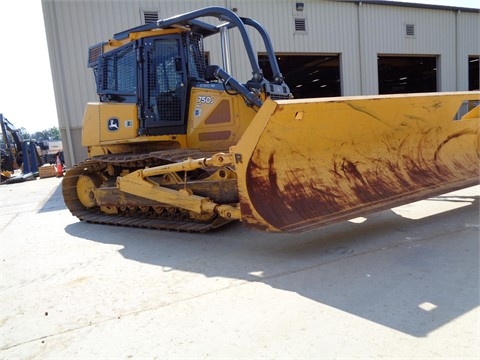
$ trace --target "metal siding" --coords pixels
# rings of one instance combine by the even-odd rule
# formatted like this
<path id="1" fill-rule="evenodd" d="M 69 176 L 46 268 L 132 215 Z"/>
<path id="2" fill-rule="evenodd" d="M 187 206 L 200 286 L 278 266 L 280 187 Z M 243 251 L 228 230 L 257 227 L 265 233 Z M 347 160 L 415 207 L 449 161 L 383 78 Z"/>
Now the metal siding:
<path id="1" fill-rule="evenodd" d="M 378 94 L 377 54 L 392 55 L 398 54 L 409 55 L 429 55 L 438 57 L 437 69 L 439 73 L 437 86 L 439 91 L 452 91 L 456 89 L 455 78 L 455 72 L 445 70 L 455 68 L 455 13 L 450 11 L 443 11 L 428 9 L 423 9 L 376 5 L 372 4 L 363 4 L 360 11 L 363 25 L 361 29 L 363 54 L 362 61 L 364 65 L 362 74 L 364 81 L 363 94 Z M 405 24 L 415 24 L 415 34 L 413 38 L 405 37 Z"/>
<path id="2" fill-rule="evenodd" d="M 457 54 L 456 65 L 457 71 L 456 75 L 457 79 L 457 90 L 468 90 L 468 80 L 469 76 L 468 71 L 468 60 L 469 56 L 480 56 L 480 17 L 476 14 L 461 12 L 456 12 L 457 28 Z"/>
<path id="3" fill-rule="evenodd" d="M 243 0 L 241 1 L 229 1 L 229 8 L 238 8 L 238 15 L 255 19 L 262 23 L 270 35 L 276 53 L 331 54 L 340 54 L 342 73 L 342 95 L 353 95 L 360 93 L 359 71 L 358 28 L 356 4 L 330 1 L 304 0 L 304 11 L 297 12 L 295 8 L 296 1 L 288 0 L 265 0 L 261 2 L 253 0 Z M 294 33 L 294 21 L 295 17 L 306 18 L 307 34 Z M 265 51 L 262 41 L 258 36 L 252 36 L 256 52 L 261 52 Z M 246 76 L 250 75 L 250 70 L 246 63 L 242 61 L 241 75 Z M 239 59 L 242 55 L 235 46 L 236 51 L 233 58 Z M 237 37 L 234 41 L 240 41 Z"/>

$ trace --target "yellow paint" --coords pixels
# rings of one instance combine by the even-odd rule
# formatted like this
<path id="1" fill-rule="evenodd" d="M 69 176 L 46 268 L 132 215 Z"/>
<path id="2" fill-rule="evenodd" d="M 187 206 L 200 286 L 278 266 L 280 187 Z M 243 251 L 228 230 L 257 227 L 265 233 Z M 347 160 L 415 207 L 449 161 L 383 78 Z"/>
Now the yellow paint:
<path id="1" fill-rule="evenodd" d="M 139 126 L 137 115 L 137 108 L 136 104 L 101 103 L 99 105 L 99 117 L 100 141 L 101 143 L 111 141 L 125 140 L 135 138 L 137 134 L 137 130 Z"/>
<path id="2" fill-rule="evenodd" d="M 101 144 L 105 142 L 131 139 L 136 137 L 136 133 L 138 129 L 138 121 L 136 104 L 99 103 L 88 103 L 84 114 L 82 132 L 82 145 L 87 147 Z"/>
<path id="3" fill-rule="evenodd" d="M 228 148 L 238 142 L 256 113 L 253 109 L 245 105 L 242 97 L 229 95 L 222 91 L 199 88 L 193 88 L 191 93 L 188 114 L 187 141 L 189 147 L 205 150 L 228 150 Z M 220 105 L 222 111 L 217 111 Z"/>
<path id="4" fill-rule="evenodd" d="M 100 103 L 88 103 L 84 114 L 82 130 L 82 146 L 86 146 L 90 157 L 104 155 L 110 153 L 125 153 L 132 152 L 133 148 L 141 143 L 150 142 L 150 151 L 155 151 L 163 149 L 180 148 L 187 148 L 187 139 L 186 135 L 174 135 L 138 136 L 139 121 L 137 115 L 137 104 Z M 118 119 L 118 131 L 114 125 L 109 131 L 110 121 Z"/>
<path id="5" fill-rule="evenodd" d="M 100 143 L 99 124 L 99 103 L 88 103 L 85 110 L 83 118 L 82 131 L 82 140 L 81 142 L 82 146 L 87 147 L 97 145 Z"/>
<path id="6" fill-rule="evenodd" d="M 165 35 L 176 34 L 188 31 L 188 29 L 184 28 L 177 28 L 175 29 L 153 29 L 148 31 L 136 32 L 131 33 L 128 37 L 120 40 L 110 39 L 103 45 L 103 52 L 107 53 L 120 47 L 133 41 L 143 38 L 155 36 L 160 36 Z"/>
<path id="7" fill-rule="evenodd" d="M 273 231 L 301 231 L 342 219 L 346 219 L 465 185 L 478 183 L 480 153 L 478 109 L 471 110 L 462 120 L 454 120 L 456 113 L 466 100 L 479 100 L 479 92 L 443 93 L 275 101 L 269 100 L 264 104 L 238 144 L 232 151 L 236 159 L 236 169 L 244 223 Z"/>

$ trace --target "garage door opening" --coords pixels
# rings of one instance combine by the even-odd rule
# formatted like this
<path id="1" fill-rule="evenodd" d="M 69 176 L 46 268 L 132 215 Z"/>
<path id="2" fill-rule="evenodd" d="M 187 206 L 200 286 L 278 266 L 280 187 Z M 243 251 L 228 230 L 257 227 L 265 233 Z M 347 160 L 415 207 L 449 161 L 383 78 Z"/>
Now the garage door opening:
<path id="1" fill-rule="evenodd" d="M 339 55 L 299 55 L 277 54 L 277 59 L 281 71 L 294 97 L 299 99 L 304 98 L 322 97 L 341 96 L 340 67 Z M 263 54 L 258 56 L 259 63 L 266 78 L 271 80 L 272 74 L 267 55 Z"/>
<path id="2" fill-rule="evenodd" d="M 479 63 L 480 57 L 478 56 L 469 56 L 468 72 L 469 80 L 469 91 L 477 91 L 480 89 L 479 84 L 480 75 L 479 70 Z"/>
<path id="3" fill-rule="evenodd" d="M 378 63 L 379 94 L 413 93 L 428 92 L 437 92 L 437 58 L 433 56 L 431 57 L 415 57 L 393 56 L 378 56 Z"/>

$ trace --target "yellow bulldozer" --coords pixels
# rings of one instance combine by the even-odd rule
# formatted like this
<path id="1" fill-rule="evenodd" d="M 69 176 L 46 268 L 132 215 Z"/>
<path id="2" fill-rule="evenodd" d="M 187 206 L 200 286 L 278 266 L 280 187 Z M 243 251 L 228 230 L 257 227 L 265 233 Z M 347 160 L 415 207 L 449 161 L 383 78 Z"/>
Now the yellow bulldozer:
<path id="1" fill-rule="evenodd" d="M 208 7 L 117 33 L 113 38 L 89 48 L 88 65 L 94 71 L 99 102 L 87 104 L 84 116 L 82 143 L 88 150 L 88 158 L 67 171 L 63 180 L 63 196 L 70 211 L 81 220 L 94 223 L 195 232 L 205 232 L 233 221 L 241 221 L 246 227 L 275 232 L 301 232 L 479 183 L 480 135 L 480 92 L 436 93 L 302 99 L 293 99 L 280 71 L 270 39 L 262 25 L 222 7 Z M 230 30 L 238 31 L 252 70 L 252 79 L 241 83 L 225 70 L 226 66 L 207 65 L 203 44 L 205 37 L 216 36 L 224 43 Z M 267 80 L 258 64 L 247 28 L 259 34 L 264 43 L 272 76 Z M 218 26 L 205 21 L 205 17 L 220 19 Z"/>

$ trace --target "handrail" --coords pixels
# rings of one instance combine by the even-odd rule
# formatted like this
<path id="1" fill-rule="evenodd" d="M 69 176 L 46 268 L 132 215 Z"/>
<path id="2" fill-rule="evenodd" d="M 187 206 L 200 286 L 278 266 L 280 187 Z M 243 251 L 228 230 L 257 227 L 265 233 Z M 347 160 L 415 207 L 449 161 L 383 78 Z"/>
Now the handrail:
<path id="1" fill-rule="evenodd" d="M 232 11 L 226 8 L 215 6 L 202 8 L 191 12 L 178 15 L 152 23 L 136 27 L 114 35 L 114 39 L 119 40 L 128 37 L 131 32 L 147 31 L 158 28 L 162 29 L 171 27 L 175 25 L 187 25 L 192 24 L 201 27 L 203 23 L 196 19 L 200 17 L 215 17 L 221 20 L 227 21 L 237 27 L 242 37 L 252 70 L 253 77 L 252 80 L 256 82 L 261 82 L 263 79 L 263 73 L 259 66 L 252 43 L 246 30 L 244 22 Z M 206 23 L 205 30 L 212 31 L 213 29 L 211 25 L 207 24 Z M 220 31 L 219 29 L 222 25 L 216 29 Z"/>

